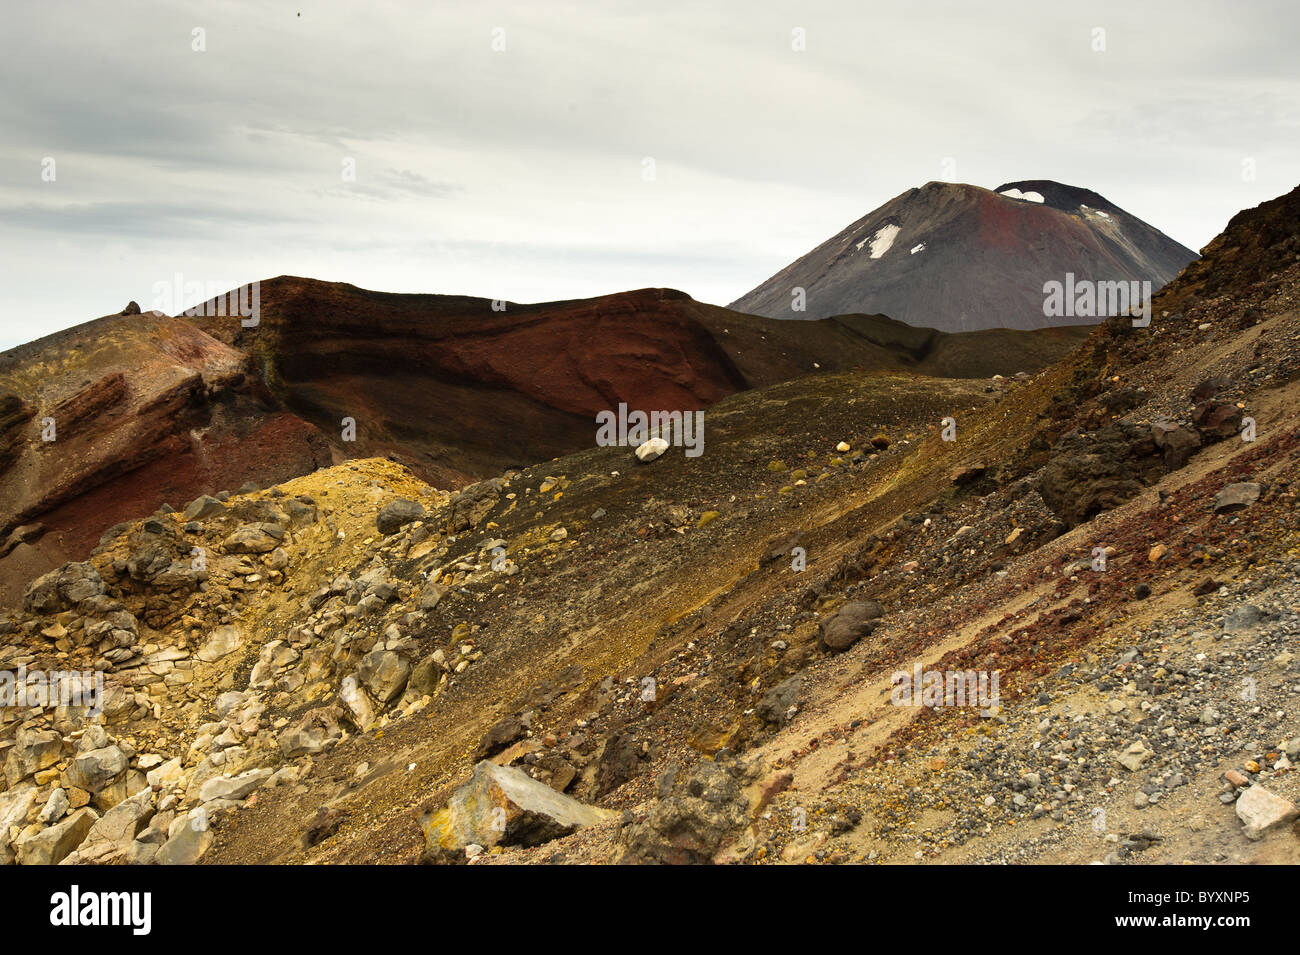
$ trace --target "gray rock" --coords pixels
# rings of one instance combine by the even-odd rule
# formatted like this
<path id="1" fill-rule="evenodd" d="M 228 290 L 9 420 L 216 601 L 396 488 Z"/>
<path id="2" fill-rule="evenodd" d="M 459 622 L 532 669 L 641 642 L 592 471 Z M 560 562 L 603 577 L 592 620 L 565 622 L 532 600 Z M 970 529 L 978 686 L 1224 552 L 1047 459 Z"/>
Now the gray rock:
<path id="1" fill-rule="evenodd" d="M 431 581 L 423 586 L 419 599 L 419 609 L 424 610 L 430 610 L 435 608 L 448 591 L 447 587 Z"/>
<path id="2" fill-rule="evenodd" d="M 386 704 L 397 697 L 405 687 L 410 670 L 409 664 L 397 653 L 389 650 L 376 649 L 364 656 L 358 666 L 357 675 L 361 682 L 381 705 Z"/>
<path id="3" fill-rule="evenodd" d="M 90 751 L 75 757 L 65 774 L 68 785 L 82 789 L 93 794 L 98 793 L 123 776 L 128 768 L 129 762 L 124 753 L 116 746 L 108 746 L 103 748 Z"/>
<path id="4" fill-rule="evenodd" d="M 863 637 L 872 633 L 879 623 L 879 619 L 882 615 L 882 608 L 876 601 L 870 600 L 848 602 L 820 626 L 818 641 L 819 647 L 836 652 L 847 650 Z"/>
<path id="5" fill-rule="evenodd" d="M 246 553 L 251 554 L 260 554 L 272 551 L 284 541 L 286 533 L 279 524 L 267 522 L 258 522 L 240 527 L 224 541 L 223 547 L 226 552 L 232 554 Z"/>
<path id="6" fill-rule="evenodd" d="M 190 521 L 201 520 L 226 511 L 226 505 L 216 498 L 208 495 L 202 495 L 188 504 L 183 513 L 184 521 Z"/>
<path id="7" fill-rule="evenodd" d="M 76 562 L 66 564 L 34 580 L 24 591 L 23 605 L 29 612 L 40 614 L 54 613 L 85 600 L 105 594 L 105 586 L 98 572 L 90 562 Z"/>
<path id="8" fill-rule="evenodd" d="M 1156 422 L 1152 427 L 1152 436 L 1157 447 L 1162 451 L 1167 469 L 1171 471 L 1183 467 L 1196 450 L 1200 448 L 1202 443 L 1200 435 L 1194 430 L 1166 420 Z"/>
<path id="9" fill-rule="evenodd" d="M 775 686 L 761 698 L 755 710 L 756 715 L 766 723 L 780 725 L 786 721 L 786 714 L 796 702 L 802 690 L 804 680 L 802 674 L 795 674 Z"/>
<path id="10" fill-rule="evenodd" d="M 429 861 L 464 861 L 464 849 L 472 844 L 487 848 L 498 844 L 534 846 L 569 834 L 579 828 L 597 824 L 615 817 L 612 812 L 583 804 L 535 780 L 519 769 L 481 761 L 475 767 L 470 781 L 451 795 L 446 808 L 423 819 Z"/>
<path id="11" fill-rule="evenodd" d="M 1263 613 L 1257 606 L 1247 603 L 1238 607 L 1229 614 L 1224 622 L 1224 631 L 1233 632 L 1248 629 L 1256 625 L 1263 619 Z"/>
<path id="12" fill-rule="evenodd" d="M 60 787 L 54 789 L 38 817 L 38 821 L 48 825 L 58 821 L 64 817 L 70 807 L 69 799 L 65 790 Z"/>
<path id="13" fill-rule="evenodd" d="M 407 685 L 409 694 L 419 696 L 432 694 L 440 681 L 444 669 L 431 653 L 418 663 L 412 671 Z"/>
<path id="14" fill-rule="evenodd" d="M 1256 502 L 1261 494 L 1262 488 L 1260 484 L 1253 482 L 1242 482 L 1228 485 L 1215 495 L 1214 502 L 1214 512 L 1219 513 L 1230 512 L 1242 509 Z"/>
<path id="15" fill-rule="evenodd" d="M 376 521 L 378 531 L 385 536 L 395 533 L 404 526 L 425 517 L 425 509 L 416 502 L 407 499 L 399 498 L 382 507 L 377 515 Z"/>
<path id="16" fill-rule="evenodd" d="M 201 802 L 206 803 L 216 800 L 226 800 L 237 801 L 243 799 L 262 786 L 274 771 L 268 768 L 257 768 L 232 777 L 221 777 L 209 779 L 200 786 L 199 797 Z"/>
<path id="17" fill-rule="evenodd" d="M 342 732 L 337 719 L 337 713 L 333 708 L 321 707 L 307 712 L 304 716 L 281 732 L 277 740 L 285 757 L 291 759 L 305 755 L 313 755 L 324 751 L 341 738 Z"/>
<path id="18" fill-rule="evenodd" d="M 624 828 L 619 837 L 628 850 L 628 861 L 671 864 L 708 864 L 730 839 L 744 829 L 749 820 L 749 802 L 745 792 L 745 780 L 738 765 L 703 761 L 687 774 L 674 766 L 660 776 L 657 785 L 658 798 L 643 821 Z"/>

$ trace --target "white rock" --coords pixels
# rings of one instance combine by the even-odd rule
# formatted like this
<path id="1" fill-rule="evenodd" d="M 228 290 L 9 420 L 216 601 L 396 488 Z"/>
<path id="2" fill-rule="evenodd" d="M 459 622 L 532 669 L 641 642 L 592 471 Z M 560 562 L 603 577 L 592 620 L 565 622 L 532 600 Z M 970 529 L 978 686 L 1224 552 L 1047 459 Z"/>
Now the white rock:
<path id="1" fill-rule="evenodd" d="M 1300 816 L 1300 810 L 1289 801 L 1256 784 L 1247 789 L 1236 801 L 1236 813 L 1245 826 L 1244 832 L 1248 839 L 1257 840 L 1262 838 L 1265 832 L 1271 829 L 1285 825 Z"/>
<path id="2" fill-rule="evenodd" d="M 660 457 L 669 447 L 668 441 L 660 437 L 655 437 L 648 440 L 636 448 L 635 455 L 641 463 L 648 463 Z"/>

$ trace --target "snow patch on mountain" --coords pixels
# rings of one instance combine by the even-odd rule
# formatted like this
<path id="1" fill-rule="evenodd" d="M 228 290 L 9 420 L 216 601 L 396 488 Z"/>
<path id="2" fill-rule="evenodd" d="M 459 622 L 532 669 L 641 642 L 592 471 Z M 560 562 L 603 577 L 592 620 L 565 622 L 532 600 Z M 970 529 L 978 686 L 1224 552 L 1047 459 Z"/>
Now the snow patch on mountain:
<path id="1" fill-rule="evenodd" d="M 901 229 L 898 225 L 890 224 L 882 227 L 869 239 L 870 245 L 869 255 L 873 259 L 878 259 L 891 248 Z M 865 239 L 857 245 L 859 250 L 869 241 Z"/>
<path id="2" fill-rule="evenodd" d="M 1012 188 L 998 194 L 1011 198 L 1026 201 L 1040 203 L 1044 203 L 1044 197 L 1039 193 L 1034 191 L 1022 192 L 1018 189 Z"/>

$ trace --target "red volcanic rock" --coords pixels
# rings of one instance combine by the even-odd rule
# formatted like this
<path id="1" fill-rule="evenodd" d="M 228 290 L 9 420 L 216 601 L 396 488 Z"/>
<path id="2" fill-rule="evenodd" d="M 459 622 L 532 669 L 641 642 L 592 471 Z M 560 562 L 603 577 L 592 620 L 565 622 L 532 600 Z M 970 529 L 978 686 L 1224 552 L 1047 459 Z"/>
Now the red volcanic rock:
<path id="1" fill-rule="evenodd" d="M 0 400 L 0 536 L 38 518 L 47 531 L 39 540 L 21 542 L 0 560 L 0 598 L 11 602 L 21 581 L 67 560 L 84 558 L 108 526 L 152 512 L 165 500 L 178 507 L 199 493 L 235 487 L 249 479 L 272 483 L 332 462 L 331 450 L 315 428 L 274 406 L 242 354 L 181 319 L 145 314 L 102 318 L 0 354 Z"/>
<path id="2" fill-rule="evenodd" d="M 924 373 L 962 378 L 1040 368 L 1064 354 L 1083 337 L 1079 329 L 1056 329 L 1038 334 L 991 332 L 957 336 L 909 327 L 882 316 L 856 316 L 799 324 L 759 318 L 700 303 L 675 290 L 646 289 L 589 299 L 536 304 L 509 303 L 498 311 L 490 300 L 458 296 L 390 294 L 301 278 L 281 277 L 260 283 L 261 317 L 255 328 L 225 317 L 195 319 L 209 334 L 251 354 L 278 402 L 335 437 L 345 417 L 356 420 L 356 440 L 345 453 L 391 455 L 437 485 L 463 482 L 587 447 L 594 442 L 596 413 L 623 404 L 642 410 L 697 410 L 738 391 L 821 371 L 913 368 Z"/>
<path id="3" fill-rule="evenodd" d="M 388 455 L 437 486 L 453 487 L 594 445 L 597 412 L 619 408 L 684 412 L 701 409 L 739 391 L 818 372 L 907 369 L 943 376 L 977 376 L 1041 368 L 1071 349 L 1082 337 L 1078 329 L 953 335 L 905 326 L 882 316 L 857 316 L 799 323 L 763 319 L 696 302 L 680 291 L 647 289 L 590 299 L 495 308 L 490 300 L 456 296 L 384 294 L 337 283 L 283 277 L 259 283 L 259 315 L 252 325 L 203 307 L 192 316 L 170 318 L 155 312 L 109 316 L 0 354 L 0 540 L 15 527 L 39 519 L 49 530 L 38 540 L 17 543 L 0 562 L 0 599 L 12 595 L 16 584 L 65 560 L 84 558 L 111 525 L 249 481 L 269 485 L 348 457 Z M 41 422 L 53 418 L 54 441 L 42 440 Z"/>

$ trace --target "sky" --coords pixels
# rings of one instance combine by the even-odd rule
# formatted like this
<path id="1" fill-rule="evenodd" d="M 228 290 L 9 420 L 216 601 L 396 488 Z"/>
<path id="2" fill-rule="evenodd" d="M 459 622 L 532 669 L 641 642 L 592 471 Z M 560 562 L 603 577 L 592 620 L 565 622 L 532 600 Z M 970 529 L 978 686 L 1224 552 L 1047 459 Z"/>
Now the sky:
<path id="1" fill-rule="evenodd" d="M 121 309 L 128 301 L 174 313 L 200 298 L 175 294 L 186 286 L 217 290 L 287 273 L 388 291 L 466 294 L 524 302 L 574 298 L 644 287 L 674 287 L 724 306 L 869 211 L 908 189 L 939 178 L 983 185 L 1043 177 L 1090 188 L 1195 250 L 1205 246 L 1237 211 L 1287 192 L 1300 183 L 1300 71 L 1295 67 L 1300 5 L 1292 1 L 979 3 L 968 0 L 740 2 L 348 2 L 68 2 L 7 4 L 0 42 L 0 349 Z"/>

